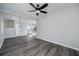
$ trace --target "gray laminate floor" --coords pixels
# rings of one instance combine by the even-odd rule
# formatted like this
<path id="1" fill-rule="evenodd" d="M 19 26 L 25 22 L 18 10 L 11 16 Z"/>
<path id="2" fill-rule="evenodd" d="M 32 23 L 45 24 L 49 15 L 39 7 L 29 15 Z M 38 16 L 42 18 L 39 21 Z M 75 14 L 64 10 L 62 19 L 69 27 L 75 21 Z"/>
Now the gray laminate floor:
<path id="1" fill-rule="evenodd" d="M 27 37 L 17 37 L 15 38 L 11 38 L 5 39 L 5 40 L 1 49 L 0 50 L 0 55 L 3 56 L 79 56 L 79 52 L 75 50 L 71 49 L 58 45 L 44 41 L 40 39 L 35 38 L 31 40 L 27 39 Z"/>

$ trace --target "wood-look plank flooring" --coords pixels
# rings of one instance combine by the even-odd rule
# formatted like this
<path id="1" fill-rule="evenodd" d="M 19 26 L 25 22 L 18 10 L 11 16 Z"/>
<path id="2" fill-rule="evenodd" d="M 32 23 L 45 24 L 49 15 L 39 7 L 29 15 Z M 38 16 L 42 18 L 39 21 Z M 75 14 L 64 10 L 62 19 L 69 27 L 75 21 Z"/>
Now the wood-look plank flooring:
<path id="1" fill-rule="evenodd" d="M 46 41 L 40 39 L 34 38 L 31 40 L 27 39 L 27 38 L 25 35 L 24 37 L 20 37 L 12 38 L 5 39 L 2 47 L 0 50 L 0 56 L 79 56 L 79 51 L 74 50 L 69 48 L 64 47 L 56 44 L 50 43 Z"/>

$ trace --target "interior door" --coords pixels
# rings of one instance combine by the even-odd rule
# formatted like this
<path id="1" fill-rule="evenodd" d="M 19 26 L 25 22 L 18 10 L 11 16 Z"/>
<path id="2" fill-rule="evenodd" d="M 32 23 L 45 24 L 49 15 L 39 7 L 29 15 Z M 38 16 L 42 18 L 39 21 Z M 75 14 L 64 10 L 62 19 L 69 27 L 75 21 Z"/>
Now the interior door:
<path id="1" fill-rule="evenodd" d="M 16 36 L 20 36 L 20 18 L 16 18 L 15 20 L 15 24 L 16 32 Z"/>
<path id="2" fill-rule="evenodd" d="M 21 19 L 20 24 L 20 32 L 21 36 L 23 36 L 27 35 L 27 30 L 28 32 L 27 26 L 28 28 L 28 21 L 30 20 L 25 19 Z"/>

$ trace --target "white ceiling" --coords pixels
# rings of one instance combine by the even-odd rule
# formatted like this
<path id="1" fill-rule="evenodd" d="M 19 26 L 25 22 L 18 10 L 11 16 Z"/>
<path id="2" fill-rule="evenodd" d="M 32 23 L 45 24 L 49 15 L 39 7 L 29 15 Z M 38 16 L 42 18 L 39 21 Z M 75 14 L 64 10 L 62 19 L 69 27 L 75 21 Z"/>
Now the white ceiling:
<path id="1" fill-rule="evenodd" d="M 47 7 L 44 9 L 42 9 L 48 12 L 47 14 L 40 13 L 40 15 L 38 16 L 36 16 L 35 12 L 28 12 L 29 10 L 33 10 L 34 8 L 27 3 L 0 3 L 0 11 L 1 9 L 4 10 L 10 11 L 13 12 L 17 13 L 15 12 L 25 14 L 29 16 L 30 17 L 32 17 L 36 19 L 40 19 L 50 15 L 56 12 L 63 10 L 67 8 L 69 8 L 78 4 L 74 3 L 48 3 L 48 7 Z M 41 5 L 39 6 L 43 5 L 43 3 L 38 3 Z M 33 4 L 36 5 L 36 3 Z"/>

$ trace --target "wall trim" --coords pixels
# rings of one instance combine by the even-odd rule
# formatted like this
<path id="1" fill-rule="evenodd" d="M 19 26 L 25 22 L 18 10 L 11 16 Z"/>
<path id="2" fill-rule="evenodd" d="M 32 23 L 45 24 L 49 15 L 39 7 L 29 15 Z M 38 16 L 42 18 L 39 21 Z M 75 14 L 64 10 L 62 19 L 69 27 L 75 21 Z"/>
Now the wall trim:
<path id="1" fill-rule="evenodd" d="M 41 38 L 37 36 L 36 38 L 46 41 L 52 43 L 63 46 L 71 49 L 79 51 L 79 49 L 77 48 L 66 45 L 56 42 L 52 41 L 52 42 L 49 40 L 44 39 L 46 38 Z"/>

